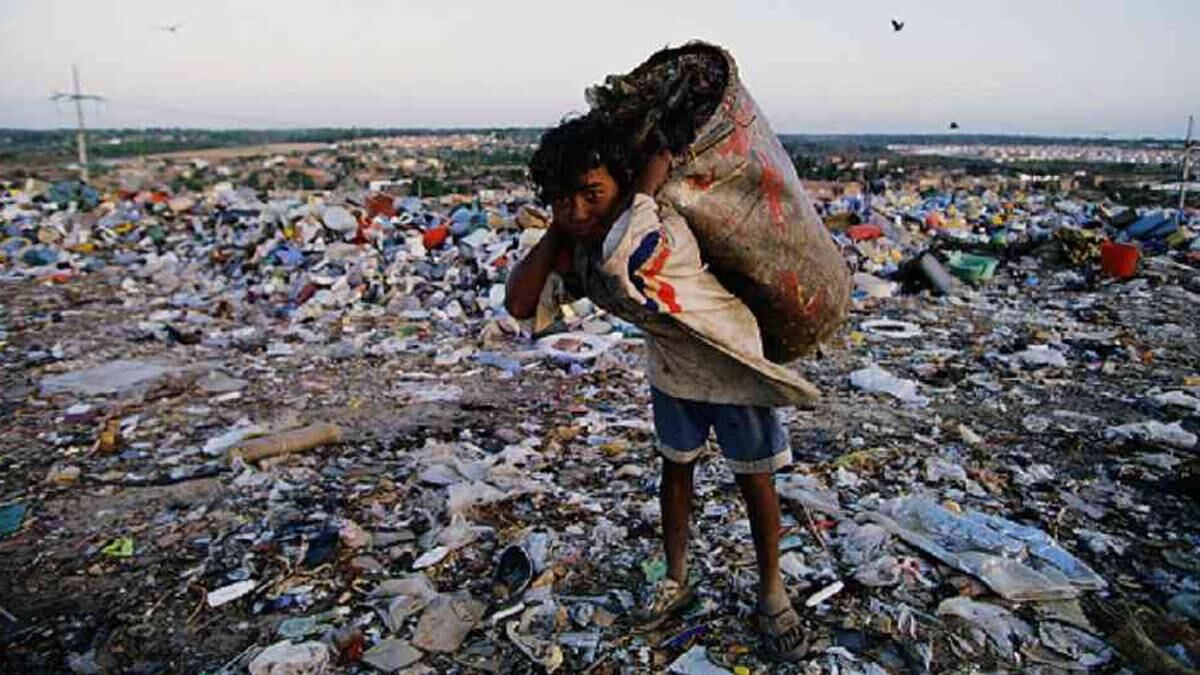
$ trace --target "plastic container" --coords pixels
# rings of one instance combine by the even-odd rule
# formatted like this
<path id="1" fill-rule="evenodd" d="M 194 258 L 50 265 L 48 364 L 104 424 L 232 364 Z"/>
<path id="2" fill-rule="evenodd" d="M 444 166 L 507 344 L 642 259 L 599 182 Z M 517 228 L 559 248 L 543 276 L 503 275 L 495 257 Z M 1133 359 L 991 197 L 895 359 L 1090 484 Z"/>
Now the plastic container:
<path id="1" fill-rule="evenodd" d="M 875 239 L 883 236 L 882 230 L 878 225 L 872 224 L 861 224 L 859 225 L 853 225 L 847 228 L 846 232 L 851 239 L 856 242 Z"/>
<path id="2" fill-rule="evenodd" d="M 954 295 L 954 280 L 932 253 L 924 253 L 917 264 L 919 269 L 938 295 Z"/>
<path id="3" fill-rule="evenodd" d="M 1135 275 L 1140 253 L 1138 247 L 1133 244 L 1106 242 L 1101 245 L 1101 268 L 1104 273 L 1115 278 L 1129 278 Z"/>
<path id="4" fill-rule="evenodd" d="M 436 248 L 444 243 L 450 234 L 450 228 L 445 224 L 440 224 L 425 231 L 422 236 L 422 242 L 426 249 L 430 250 Z"/>
<path id="5" fill-rule="evenodd" d="M 980 256 L 969 254 L 957 253 L 950 256 L 948 266 L 952 274 L 963 280 L 975 282 L 984 281 L 991 279 L 998 263 L 996 259 L 984 256 Z"/>

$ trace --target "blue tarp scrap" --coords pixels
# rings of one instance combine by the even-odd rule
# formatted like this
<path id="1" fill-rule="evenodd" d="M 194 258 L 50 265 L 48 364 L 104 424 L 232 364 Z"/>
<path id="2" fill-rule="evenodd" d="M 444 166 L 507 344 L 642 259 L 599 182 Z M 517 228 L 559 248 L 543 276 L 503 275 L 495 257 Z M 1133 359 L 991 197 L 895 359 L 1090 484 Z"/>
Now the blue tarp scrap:
<path id="1" fill-rule="evenodd" d="M 5 538 L 19 531 L 22 525 L 28 509 L 26 505 L 22 503 L 17 503 L 0 506 L 0 539 Z"/>
<path id="2" fill-rule="evenodd" d="M 298 266 L 303 262 L 304 257 L 302 252 L 295 247 L 289 244 L 285 244 L 277 247 L 269 254 L 281 265 L 290 268 Z"/>

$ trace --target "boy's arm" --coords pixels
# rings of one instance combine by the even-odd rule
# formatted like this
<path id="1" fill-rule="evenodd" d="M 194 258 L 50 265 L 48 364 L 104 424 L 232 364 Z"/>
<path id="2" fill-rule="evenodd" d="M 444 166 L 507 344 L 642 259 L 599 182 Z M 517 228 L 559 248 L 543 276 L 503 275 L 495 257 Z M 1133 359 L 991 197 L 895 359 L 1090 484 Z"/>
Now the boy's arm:
<path id="1" fill-rule="evenodd" d="M 667 150 L 662 150 L 649 158 L 634 181 L 634 192 L 654 197 L 668 179 L 671 168 L 672 154 Z"/>
<path id="2" fill-rule="evenodd" d="M 510 315 L 517 319 L 528 319 L 535 315 L 549 272 L 556 271 L 556 265 L 563 251 L 569 251 L 570 237 L 556 225 L 558 219 L 554 219 L 543 237 L 530 252 L 514 269 L 506 285 L 505 306 Z M 666 180 L 670 170 L 671 155 L 663 150 L 651 158 L 634 181 L 633 189 L 637 194 L 654 195 Z"/>
<path id="3" fill-rule="evenodd" d="M 548 275 L 555 270 L 556 262 L 563 251 L 568 249 L 569 238 L 552 222 L 545 235 L 514 268 L 506 284 L 505 306 L 510 315 L 517 319 L 528 319 L 534 316 Z"/>

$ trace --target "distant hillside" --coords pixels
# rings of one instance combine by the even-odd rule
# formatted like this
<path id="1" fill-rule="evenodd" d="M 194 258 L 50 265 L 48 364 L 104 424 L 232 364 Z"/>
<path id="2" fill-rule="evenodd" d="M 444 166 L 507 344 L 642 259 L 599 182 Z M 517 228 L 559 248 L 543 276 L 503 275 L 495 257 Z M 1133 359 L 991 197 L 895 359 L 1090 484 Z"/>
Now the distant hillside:
<path id="1" fill-rule="evenodd" d="M 535 143 L 541 131 L 529 129 L 471 129 L 339 128 L 231 130 L 151 128 L 147 129 L 97 129 L 88 131 L 89 153 L 92 159 L 116 158 L 190 150 L 287 143 L 332 143 L 371 137 L 408 135 L 441 135 L 467 133 L 493 133 L 527 138 Z M 74 160 L 75 156 L 75 131 L 70 129 L 42 130 L 0 129 L 0 163 L 26 162 L 33 164 Z"/>

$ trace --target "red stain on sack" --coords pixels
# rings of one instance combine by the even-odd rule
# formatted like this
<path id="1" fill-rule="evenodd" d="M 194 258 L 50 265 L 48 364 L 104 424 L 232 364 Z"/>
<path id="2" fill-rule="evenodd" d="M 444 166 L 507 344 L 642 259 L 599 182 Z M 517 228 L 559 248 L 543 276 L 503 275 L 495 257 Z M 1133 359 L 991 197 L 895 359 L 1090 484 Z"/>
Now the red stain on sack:
<path id="1" fill-rule="evenodd" d="M 780 231 L 785 230 L 785 223 L 782 202 L 784 195 L 785 183 L 783 175 L 763 154 L 756 154 L 763 167 L 760 182 L 760 192 L 767 201 L 768 208 L 773 222 Z"/>
<path id="2" fill-rule="evenodd" d="M 708 191 L 716 181 L 716 174 L 715 169 L 710 169 L 706 174 L 692 175 L 688 176 L 686 180 L 691 187 L 700 191 Z"/>
<path id="3" fill-rule="evenodd" d="M 748 101 L 742 100 L 739 104 L 737 111 L 733 112 L 732 105 L 727 103 L 725 107 L 734 124 L 734 129 L 729 138 L 720 148 L 718 152 L 722 156 L 728 156 L 734 154 L 741 156 L 747 156 L 750 148 L 750 139 L 749 128 L 754 119 L 754 113 Z"/>

